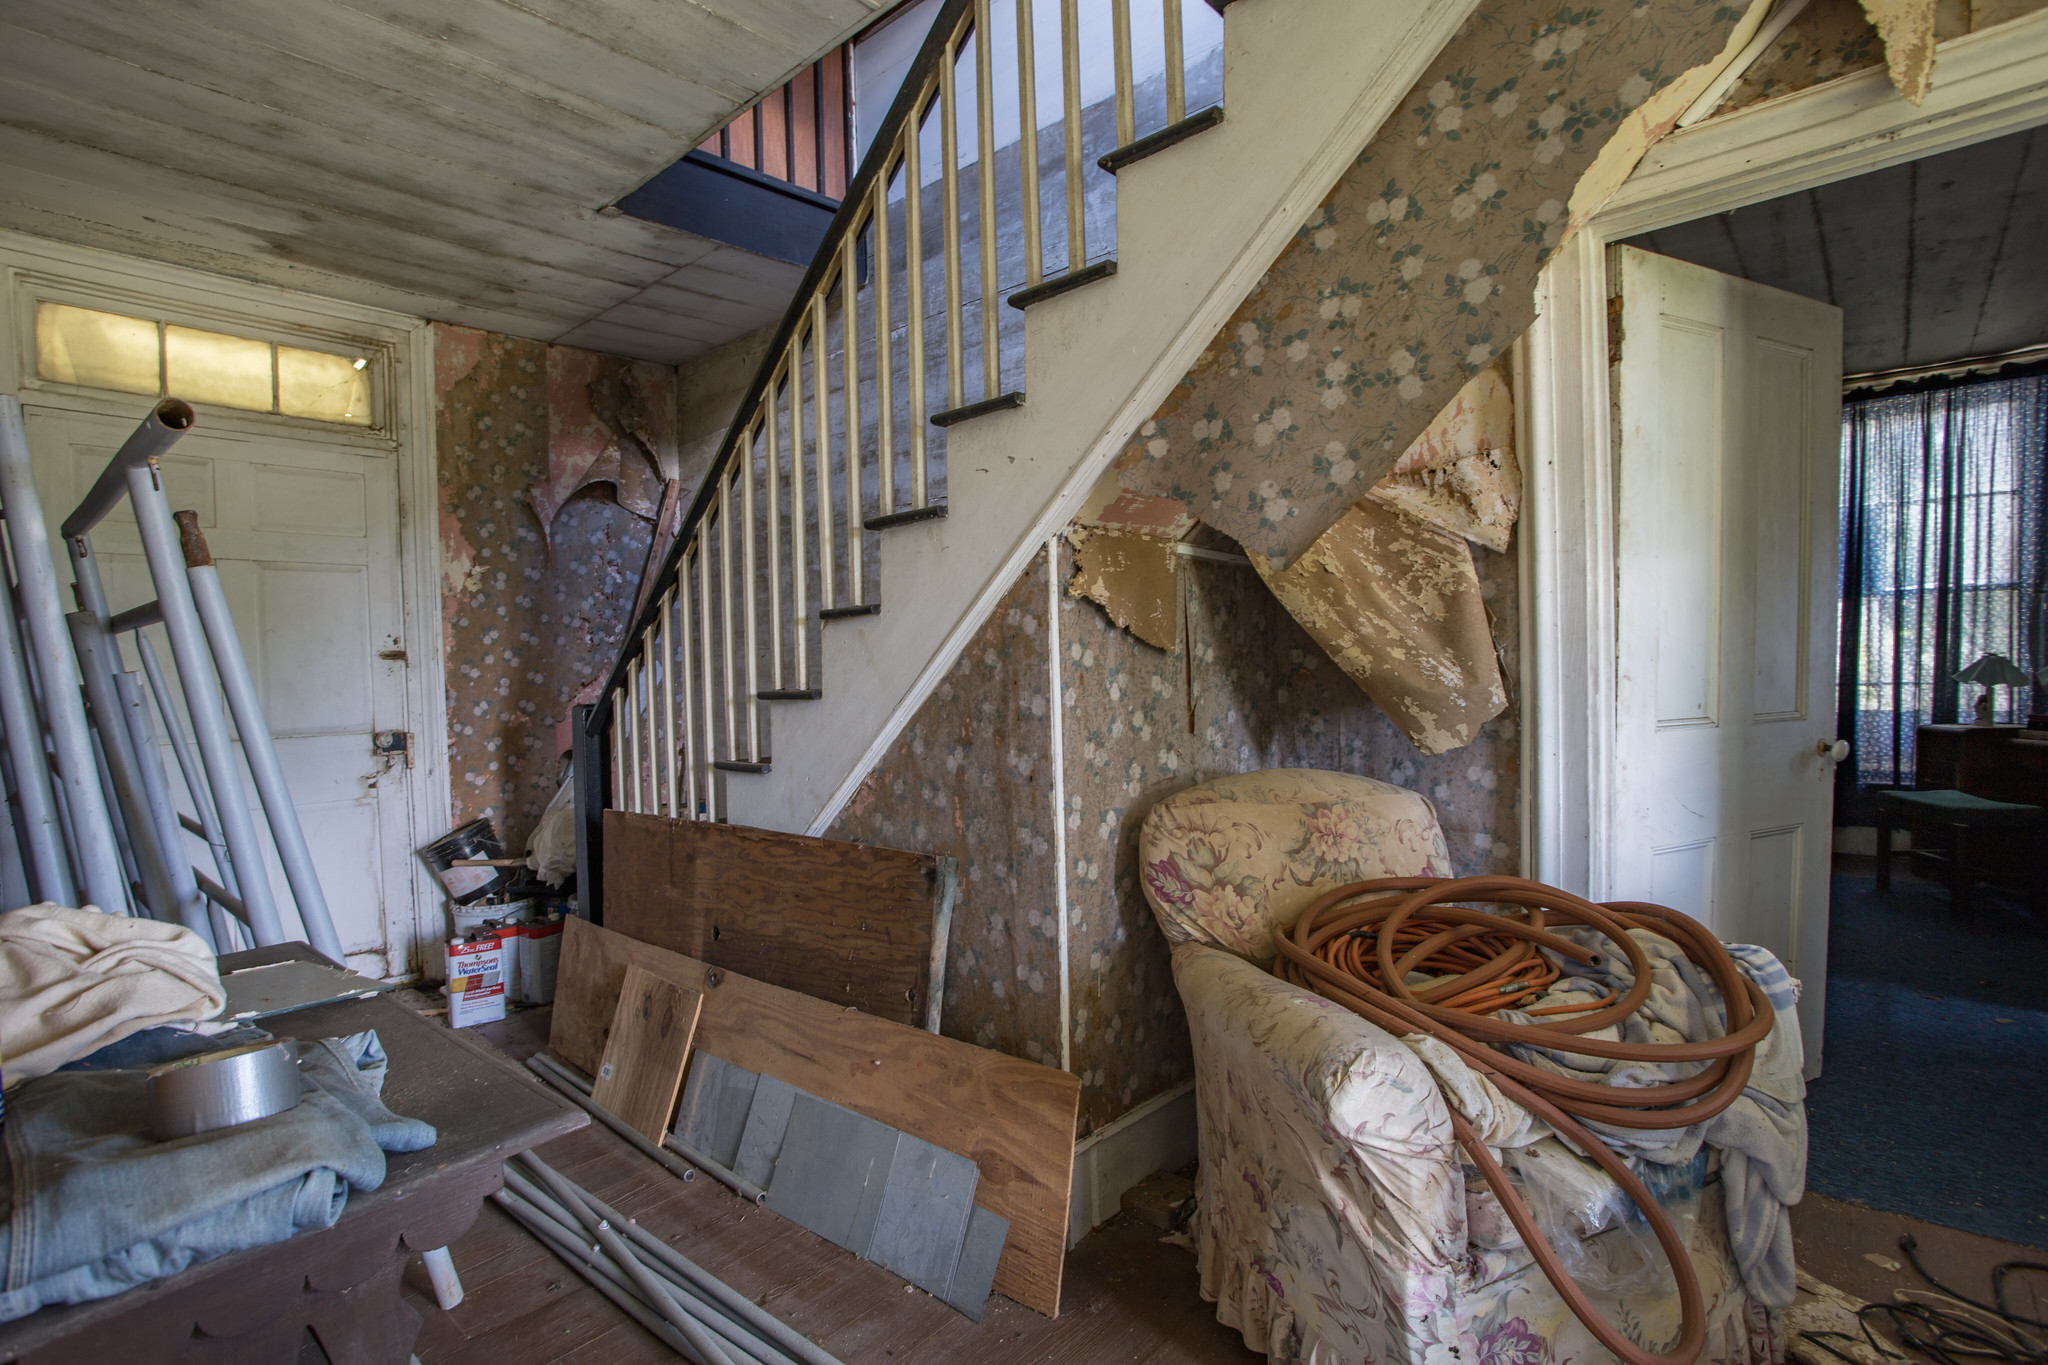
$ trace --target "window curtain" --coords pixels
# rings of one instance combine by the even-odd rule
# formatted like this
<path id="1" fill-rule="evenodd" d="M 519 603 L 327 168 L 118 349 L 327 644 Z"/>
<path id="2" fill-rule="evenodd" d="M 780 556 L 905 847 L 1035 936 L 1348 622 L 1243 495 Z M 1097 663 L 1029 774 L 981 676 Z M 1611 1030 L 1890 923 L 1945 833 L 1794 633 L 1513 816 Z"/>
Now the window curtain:
<path id="1" fill-rule="evenodd" d="M 2048 505 L 2044 505 L 2044 474 L 2048 474 L 2048 373 L 1932 387 L 1848 401 L 1843 411 L 1841 668 L 1837 734 L 1853 739 L 1855 758 L 1837 771 L 1845 801 L 1866 787 L 1913 786 L 1917 726 L 1973 720 L 1978 686 L 1955 682 L 1954 674 L 1986 653 L 2000 653 L 2031 673 L 2046 664 L 2043 613 L 2044 565 L 2048 565 Z M 1995 721 L 2023 722 L 2042 696 L 2037 687 L 1994 688 Z"/>

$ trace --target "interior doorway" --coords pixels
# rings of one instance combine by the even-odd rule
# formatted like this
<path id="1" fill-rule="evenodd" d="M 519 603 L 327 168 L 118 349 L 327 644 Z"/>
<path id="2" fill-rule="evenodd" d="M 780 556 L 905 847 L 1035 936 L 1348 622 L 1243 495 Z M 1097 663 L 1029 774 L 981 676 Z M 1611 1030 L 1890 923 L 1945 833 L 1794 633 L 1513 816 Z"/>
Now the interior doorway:
<path id="1" fill-rule="evenodd" d="M 2048 696 L 2048 621 L 2048 259 L 2048 128 L 2032 128 L 1635 236 L 1624 248 L 1681 270 L 1714 270 L 1842 309 L 1845 407 L 1839 429 L 1842 554 L 1835 560 L 1840 641 L 1827 722 L 1852 750 L 1835 775 L 1834 857 L 1825 890 L 1832 927 L 1824 981 L 1803 970 L 1809 994 L 1824 985 L 1830 1057 L 1808 1094 L 1811 1190 L 2026 1245 L 2048 1245 L 2048 1177 L 2009 1165 L 2004 1154 L 2032 1146 L 2048 1103 L 2048 921 L 2039 825 L 2048 808 Z M 1877 827 L 1901 848 L 1878 867 Z"/>
<path id="2" fill-rule="evenodd" d="M 160 392 L 193 399 L 200 420 L 160 463 L 173 508 L 195 510 L 220 576 L 348 966 L 383 979 L 418 972 L 422 950 L 439 939 L 440 904 L 428 871 L 411 850 L 440 832 L 448 809 L 431 423 L 425 420 L 425 329 L 417 320 L 27 238 L 0 236 L 0 390 L 19 394 L 52 545 L 61 545 L 56 529 Z M 93 532 L 115 613 L 153 596 L 126 502 Z M 266 863 L 286 934 L 297 936 L 298 916 L 274 848 L 265 838 Z M 195 813 L 160 717 L 156 721 L 168 791 L 184 815 Z M 216 872 L 204 841 L 188 835 L 186 853 L 203 873 Z M 190 733 L 178 677 L 170 671 L 171 710 Z M 171 658 L 161 625 L 144 628 L 159 661 Z M 122 638 L 125 669 L 142 667 L 133 637 Z"/>
<path id="3" fill-rule="evenodd" d="M 1525 660 L 1525 801 L 1529 874 L 1607 899 L 1635 892 L 1638 833 L 1629 823 L 1628 660 L 1622 650 L 1625 467 L 1615 424 L 1612 316 L 1616 248 L 1628 248 L 1842 307 L 1844 369 L 1852 376 L 1939 383 L 1954 361 L 2027 350 L 2048 337 L 2021 335 L 2043 318 L 2039 150 L 2048 150 L 2048 102 L 2029 66 L 2048 52 L 2048 24 L 2027 21 L 1996 36 L 1944 44 L 1935 90 L 1919 110 L 1894 97 L 1874 71 L 1692 127 L 1662 142 L 1612 202 L 1561 249 L 1539 284 L 1538 318 L 1526 345 Z M 1995 886 L 1971 888 L 1964 918 L 1955 914 L 1947 881 L 1900 873 L 1880 899 L 1868 834 L 1861 853 L 1830 860 L 1831 958 L 1797 969 L 1827 997 L 1828 1056 L 1811 1093 L 1811 1190 L 2032 1246 L 2048 1243 L 2045 1177 L 2001 1159 L 2037 1141 L 2048 1033 L 2039 984 L 2048 956 L 2040 918 Z M 1825 716 L 1827 737 L 1852 740 L 1836 821 L 1870 827 L 1872 736 L 1853 714 Z M 1831 218 L 1891 243 L 1892 257 L 1881 261 L 1825 229 Z M 1808 528 L 1832 539 L 1844 523 L 1814 520 Z M 1839 577 L 1822 586 L 1839 622 Z M 1909 750 L 1920 739 L 1919 718 L 1903 726 Z M 1977 692 L 1946 683 L 1945 703 Z M 2008 204 L 2036 218 L 2006 223 Z"/>

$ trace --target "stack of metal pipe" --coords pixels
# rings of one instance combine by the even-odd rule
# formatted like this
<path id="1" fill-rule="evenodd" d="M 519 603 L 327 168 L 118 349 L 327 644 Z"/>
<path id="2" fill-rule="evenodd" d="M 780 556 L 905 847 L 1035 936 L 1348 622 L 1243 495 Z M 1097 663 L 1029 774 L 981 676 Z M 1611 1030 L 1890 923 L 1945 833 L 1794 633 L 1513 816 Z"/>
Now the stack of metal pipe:
<path id="1" fill-rule="evenodd" d="M 10 819 L 0 825 L 0 910 L 42 900 L 182 923 L 218 952 L 291 941 L 266 870 L 265 848 L 275 849 L 306 942 L 336 962 L 345 960 L 219 580 L 193 513 L 172 513 L 158 461 L 197 420 L 191 405 L 170 397 L 155 404 L 59 528 L 73 580 L 66 609 L 17 398 L 0 394 L 0 515 L 7 537 L 0 565 L 0 718 L 6 741 L 0 756 Z M 126 500 L 132 508 L 156 598 L 115 613 L 102 583 L 90 532 Z M 167 675 L 146 630 L 164 628 L 184 705 L 176 705 Z M 181 812 L 159 755 L 159 733 L 167 736 L 187 797 Z M 192 864 L 185 835 L 200 837 L 213 865 L 213 876 Z M 265 840 L 244 793 L 244 763 L 261 805 Z M 123 666 L 122 635 L 131 635 L 139 673 Z"/>
<path id="2" fill-rule="evenodd" d="M 506 1188 L 491 1196 L 495 1201 L 623 1311 L 682 1356 L 701 1365 L 840 1365 L 836 1358 L 630 1220 L 557 1173 L 530 1152 L 518 1156 L 505 1169 Z"/>

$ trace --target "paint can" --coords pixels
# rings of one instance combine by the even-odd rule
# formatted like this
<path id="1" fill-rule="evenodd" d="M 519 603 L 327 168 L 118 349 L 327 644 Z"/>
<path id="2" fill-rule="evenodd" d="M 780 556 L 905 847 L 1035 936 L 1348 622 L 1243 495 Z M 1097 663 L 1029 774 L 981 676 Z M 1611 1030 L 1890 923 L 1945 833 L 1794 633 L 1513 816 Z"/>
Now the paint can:
<path id="1" fill-rule="evenodd" d="M 512 880 L 514 868 L 457 866 L 457 862 L 505 858 L 505 848 L 487 816 L 468 822 L 420 848 L 419 852 L 452 902 L 466 906 L 499 891 Z"/>

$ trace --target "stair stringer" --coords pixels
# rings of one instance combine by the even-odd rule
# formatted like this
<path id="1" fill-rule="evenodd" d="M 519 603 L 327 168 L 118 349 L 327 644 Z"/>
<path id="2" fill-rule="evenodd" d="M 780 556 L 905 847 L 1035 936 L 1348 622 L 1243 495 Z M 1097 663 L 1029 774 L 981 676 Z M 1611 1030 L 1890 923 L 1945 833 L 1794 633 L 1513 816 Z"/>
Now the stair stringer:
<path id="1" fill-rule="evenodd" d="M 829 623 L 818 665 L 822 700 L 776 706 L 772 718 L 773 772 L 728 779 L 726 813 L 734 823 L 820 835 L 938 685 L 1031 559 L 1072 516 L 1138 427 L 1160 405 L 1470 13 L 1478 0 L 1254 0 L 1225 10 L 1225 121 L 1198 137 L 1121 170 L 1117 180 L 1117 274 L 1030 308 L 1025 327 L 1026 403 L 949 429 L 946 518 L 880 532 L 880 614 Z"/>

